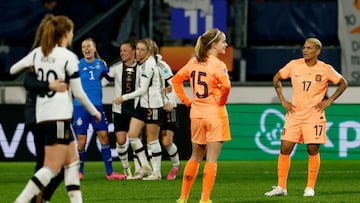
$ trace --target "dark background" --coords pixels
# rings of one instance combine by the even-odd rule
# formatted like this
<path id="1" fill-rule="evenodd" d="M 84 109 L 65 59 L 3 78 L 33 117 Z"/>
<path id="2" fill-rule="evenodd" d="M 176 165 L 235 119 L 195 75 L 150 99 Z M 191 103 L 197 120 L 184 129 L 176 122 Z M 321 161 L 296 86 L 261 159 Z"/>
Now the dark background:
<path id="1" fill-rule="evenodd" d="M 119 60 L 118 38 L 122 30 L 129 30 L 128 35 L 133 35 L 139 38 L 149 37 L 149 14 L 152 10 L 152 38 L 161 46 L 186 46 L 195 44 L 195 39 L 173 39 L 170 34 L 171 26 L 177 26 L 171 24 L 171 8 L 162 0 L 57 0 L 57 6 L 51 11 L 45 9 L 41 0 L 14 0 L 10 1 L 0 0 L 0 81 L 15 81 L 19 76 L 10 76 L 8 72 L 10 66 L 22 57 L 30 50 L 36 28 L 44 14 L 49 13 L 65 15 L 69 16 L 75 23 L 74 40 L 71 49 L 80 57 L 82 56 L 80 46 L 82 40 L 89 37 L 93 38 L 97 44 L 98 51 L 109 66 Z M 323 48 L 320 59 L 330 63 L 340 72 L 340 51 L 337 33 L 337 0 L 225 0 L 227 4 L 225 14 L 227 18 L 227 43 L 235 49 L 233 72 L 230 73 L 232 81 L 240 81 L 240 60 L 246 61 L 246 81 L 271 81 L 274 74 L 291 59 L 302 57 L 301 50 L 305 39 L 309 37 L 317 37 L 323 42 Z M 130 23 L 124 19 L 129 12 L 133 13 Z"/>

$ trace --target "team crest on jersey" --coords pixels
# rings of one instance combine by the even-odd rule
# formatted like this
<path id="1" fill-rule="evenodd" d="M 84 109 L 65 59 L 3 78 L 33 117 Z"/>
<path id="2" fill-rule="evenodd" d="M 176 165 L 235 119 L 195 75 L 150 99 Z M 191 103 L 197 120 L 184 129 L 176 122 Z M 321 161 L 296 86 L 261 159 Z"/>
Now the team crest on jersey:
<path id="1" fill-rule="evenodd" d="M 131 75 L 128 75 L 126 78 L 126 82 L 132 82 L 132 78 Z"/>
<path id="2" fill-rule="evenodd" d="M 127 67 L 125 71 L 129 73 L 128 74 L 132 73 L 133 71 L 134 73 L 134 69 L 129 67 Z"/>
<path id="3" fill-rule="evenodd" d="M 95 66 L 96 69 L 100 69 L 101 67 L 99 63 L 98 62 Z"/>
<path id="4" fill-rule="evenodd" d="M 76 121 L 76 125 L 79 126 L 81 126 L 83 123 L 82 119 L 79 117 Z"/>
<path id="5" fill-rule="evenodd" d="M 66 130 L 64 135 L 65 139 L 69 139 L 70 137 L 70 130 Z"/>
<path id="6" fill-rule="evenodd" d="M 315 77 L 315 81 L 320 82 L 322 80 L 322 76 L 319 74 L 318 73 Z"/>

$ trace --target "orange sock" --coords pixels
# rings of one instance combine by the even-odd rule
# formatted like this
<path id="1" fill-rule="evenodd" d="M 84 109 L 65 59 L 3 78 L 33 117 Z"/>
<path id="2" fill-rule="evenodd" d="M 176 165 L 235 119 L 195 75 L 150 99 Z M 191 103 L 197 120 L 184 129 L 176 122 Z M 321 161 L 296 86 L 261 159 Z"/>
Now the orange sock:
<path id="1" fill-rule="evenodd" d="M 190 159 L 189 159 L 185 166 L 183 174 L 182 185 L 180 199 L 187 200 L 188 200 L 190 191 L 194 182 L 195 182 L 198 172 L 200 164 L 199 162 L 196 162 Z"/>
<path id="2" fill-rule="evenodd" d="M 290 155 L 284 155 L 280 153 L 279 157 L 278 158 L 278 186 L 279 186 L 284 189 L 286 189 L 287 185 L 287 180 L 290 167 Z"/>
<path id="3" fill-rule="evenodd" d="M 217 170 L 217 163 L 206 162 L 205 166 L 204 167 L 203 182 L 201 200 L 203 201 L 207 201 L 210 199 L 210 195 L 216 178 Z"/>
<path id="4" fill-rule="evenodd" d="M 307 186 L 305 187 L 309 187 L 313 189 L 314 189 L 318 174 L 320 167 L 320 157 L 319 152 L 318 154 L 311 156 L 309 154 L 308 167 L 308 175 Z"/>

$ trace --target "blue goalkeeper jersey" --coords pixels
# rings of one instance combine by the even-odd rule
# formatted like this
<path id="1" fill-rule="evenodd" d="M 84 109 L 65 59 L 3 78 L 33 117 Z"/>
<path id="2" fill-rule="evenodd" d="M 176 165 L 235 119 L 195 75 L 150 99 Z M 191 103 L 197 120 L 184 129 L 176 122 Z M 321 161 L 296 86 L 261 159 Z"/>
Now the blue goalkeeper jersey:
<path id="1" fill-rule="evenodd" d="M 104 62 L 97 58 L 94 59 L 94 62 L 90 63 L 86 62 L 84 58 L 82 58 L 79 62 L 79 73 L 81 80 L 82 86 L 84 90 L 91 102 L 95 105 L 102 105 L 102 89 L 101 78 L 108 73 L 108 69 L 104 63 Z M 75 98 L 74 100 L 74 105 L 81 105 Z"/>

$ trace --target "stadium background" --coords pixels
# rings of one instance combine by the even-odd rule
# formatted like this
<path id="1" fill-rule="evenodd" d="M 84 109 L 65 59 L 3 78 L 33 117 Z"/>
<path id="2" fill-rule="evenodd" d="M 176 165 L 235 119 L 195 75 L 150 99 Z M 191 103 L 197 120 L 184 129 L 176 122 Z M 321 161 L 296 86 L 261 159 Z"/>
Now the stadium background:
<path id="1" fill-rule="evenodd" d="M 287 1 L 279 0 L 212 0 L 211 3 L 216 6 L 213 11 L 217 15 L 213 22 L 220 23 L 227 35 L 230 51 L 225 59 L 228 65 L 233 86 L 232 94 L 249 99 L 232 99 L 228 107 L 233 141 L 224 145 L 224 149 L 220 159 L 227 160 L 275 160 L 278 148 L 278 131 L 283 121 L 283 111 L 276 98 L 271 83 L 272 75 L 290 59 L 301 57 L 301 50 L 304 39 L 310 36 L 318 37 L 324 44 L 320 59 L 330 63 L 340 72 L 340 47 L 337 32 L 337 0 Z M 71 49 L 81 58 L 80 43 L 84 38 L 91 37 L 96 41 L 99 54 L 111 65 L 119 60 L 118 44 L 133 35 L 139 38 L 151 37 L 160 45 L 163 54 L 170 64 L 174 63 L 172 67 L 179 66 L 187 60 L 176 60 L 181 52 L 190 55 L 194 41 L 194 36 L 181 33 L 185 28 L 176 17 L 179 8 L 172 8 L 162 0 L 57 0 L 57 6 L 51 11 L 45 9 L 42 0 L 19 0 L 9 1 L 1 0 L 0 9 L 0 47 L 0 161 L 21 161 L 34 159 L 31 134 L 23 134 L 23 111 L 24 93 L 22 87 L 22 76 L 10 76 L 8 70 L 12 64 L 27 53 L 31 46 L 36 26 L 46 12 L 67 15 L 75 21 L 75 36 Z M 328 144 L 323 146 L 324 159 L 359 159 L 360 138 L 359 99 L 354 92 L 359 92 L 358 83 L 354 82 L 338 102 L 328 109 Z M 181 127 L 176 133 L 175 141 L 178 145 L 181 158 L 187 160 L 190 150 L 188 122 L 188 109 L 180 105 Z M 89 146 L 89 159 L 101 160 L 95 144 L 95 138 L 93 136 Z M 304 159 L 304 149 L 301 145 L 293 156 L 299 159 Z M 104 102 L 107 115 L 111 123 L 110 102 Z M 265 88 L 268 95 L 256 94 Z M 109 95 L 105 94 L 105 100 L 109 100 Z"/>

